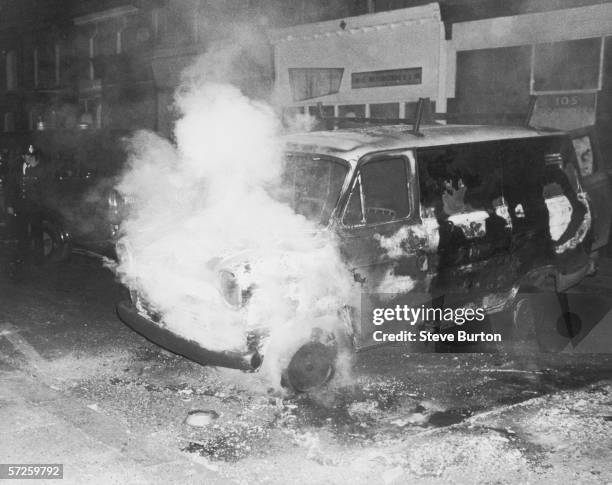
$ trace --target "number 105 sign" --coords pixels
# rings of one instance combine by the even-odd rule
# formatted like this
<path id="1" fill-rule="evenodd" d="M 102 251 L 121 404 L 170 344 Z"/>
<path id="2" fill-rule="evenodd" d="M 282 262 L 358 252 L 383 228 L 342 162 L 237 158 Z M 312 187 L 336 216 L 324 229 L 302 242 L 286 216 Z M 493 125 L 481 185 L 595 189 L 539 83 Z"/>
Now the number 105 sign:
<path id="1" fill-rule="evenodd" d="M 538 95 L 530 123 L 530 126 L 552 128 L 562 130 L 570 130 L 595 125 L 597 93 L 571 93 L 565 94 L 561 93 L 559 94 L 550 94 Z"/>

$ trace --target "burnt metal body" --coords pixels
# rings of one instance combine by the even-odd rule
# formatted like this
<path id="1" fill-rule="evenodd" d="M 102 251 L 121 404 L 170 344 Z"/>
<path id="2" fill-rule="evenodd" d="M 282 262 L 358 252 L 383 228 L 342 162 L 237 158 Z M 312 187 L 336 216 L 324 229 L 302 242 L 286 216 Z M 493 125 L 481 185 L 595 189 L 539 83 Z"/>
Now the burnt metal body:
<path id="1" fill-rule="evenodd" d="M 193 341 L 182 337 L 172 332 L 150 319 L 141 315 L 131 303 L 124 301 L 117 304 L 117 311 L 120 318 L 134 330 L 159 346 L 203 365 L 213 365 L 249 371 L 256 370 L 261 363 L 261 357 L 255 352 L 244 352 L 212 351 Z"/>
<path id="2" fill-rule="evenodd" d="M 286 137 L 289 155 L 342 166 L 347 170 L 324 225 L 337 236 L 341 253 L 362 295 L 362 305 L 347 312 L 349 340 L 355 351 L 377 345 L 372 339 L 372 321 L 359 315 L 380 304 L 379 294 L 392 293 L 404 303 L 421 305 L 424 294 L 430 301 L 442 299 L 445 307 L 472 305 L 480 306 L 493 313 L 509 309 L 517 292 L 526 289 L 552 289 L 561 291 L 579 282 L 592 267 L 589 256 L 591 236 L 589 207 L 578 176 L 571 182 L 566 174 L 575 172 L 575 157 L 566 151 L 569 139 L 562 133 L 541 132 L 518 127 L 423 126 L 416 132 L 400 126 L 307 133 Z M 390 160 L 402 168 L 398 174 L 405 178 L 398 189 L 405 194 L 406 213 L 385 206 L 389 201 L 367 206 L 367 168 Z M 210 355 L 204 343 L 181 342 L 133 307 L 122 304 L 119 309 L 122 320 L 160 345 L 202 363 L 209 361 Z M 431 164 L 442 163 L 462 150 L 468 153 L 443 174 Z M 448 209 L 450 194 L 464 191 L 464 208 L 454 213 Z M 351 204 L 360 205 L 361 216 L 350 219 Z M 240 368 L 238 355 L 221 364 Z M 560 233 L 553 237 L 557 217 L 562 219 Z M 397 196 L 388 189 L 389 200 Z M 312 196 L 304 199 L 312 206 Z M 324 374 L 313 367 L 312 373 Z"/>

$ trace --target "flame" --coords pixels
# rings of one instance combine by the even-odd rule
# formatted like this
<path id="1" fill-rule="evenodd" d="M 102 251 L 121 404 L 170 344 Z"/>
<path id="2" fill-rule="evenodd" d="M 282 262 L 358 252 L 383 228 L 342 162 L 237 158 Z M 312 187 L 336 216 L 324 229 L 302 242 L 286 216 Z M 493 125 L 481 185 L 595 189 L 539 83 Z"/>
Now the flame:
<path id="1" fill-rule="evenodd" d="M 275 385 L 280 382 L 279 375 L 294 351 L 309 338 L 314 327 L 333 330 L 339 323 L 338 313 L 351 297 L 352 291 L 350 274 L 342 262 L 333 236 L 269 195 L 269 187 L 278 184 L 282 167 L 282 147 L 279 123 L 271 106 L 248 98 L 232 85 L 191 76 L 177 94 L 177 106 L 181 113 L 174 130 L 176 145 L 150 132 L 138 132 L 130 139 L 128 168 L 117 187 L 121 195 L 132 202 L 128 217 L 123 221 L 118 249 L 119 263 L 115 270 L 124 284 L 139 293 L 162 318 L 163 326 L 212 350 L 243 349 L 248 330 L 265 328 L 268 336 L 264 348 L 264 370 Z M 230 271 L 241 290 L 249 290 L 250 296 L 244 308 L 235 308 L 222 297 L 219 269 Z"/>

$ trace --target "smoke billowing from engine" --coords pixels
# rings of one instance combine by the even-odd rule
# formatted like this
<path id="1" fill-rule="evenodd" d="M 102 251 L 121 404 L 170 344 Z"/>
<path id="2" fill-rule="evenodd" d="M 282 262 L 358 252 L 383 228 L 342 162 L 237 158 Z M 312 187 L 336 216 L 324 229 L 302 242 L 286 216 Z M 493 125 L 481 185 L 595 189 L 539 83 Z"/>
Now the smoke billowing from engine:
<path id="1" fill-rule="evenodd" d="M 117 188 L 131 205 L 118 246 L 119 263 L 115 270 L 123 283 L 140 294 L 169 329 L 212 350 L 245 350 L 246 332 L 260 330 L 267 336 L 261 350 L 265 357 L 263 368 L 278 386 L 281 371 L 297 348 L 309 339 L 313 328 L 334 329 L 339 323 L 339 310 L 349 301 L 352 278 L 341 261 L 333 237 L 271 196 L 270 188 L 278 184 L 282 168 L 282 148 L 279 136 L 280 126 L 273 109 L 267 104 L 249 99 L 237 88 L 221 80 L 226 75 L 220 63 L 226 64 L 233 52 L 216 53 L 202 57 L 186 74 L 183 85 L 177 92 L 176 103 L 181 115 L 175 126 L 175 145 L 151 132 L 138 132 L 129 141 L 128 168 Z"/>

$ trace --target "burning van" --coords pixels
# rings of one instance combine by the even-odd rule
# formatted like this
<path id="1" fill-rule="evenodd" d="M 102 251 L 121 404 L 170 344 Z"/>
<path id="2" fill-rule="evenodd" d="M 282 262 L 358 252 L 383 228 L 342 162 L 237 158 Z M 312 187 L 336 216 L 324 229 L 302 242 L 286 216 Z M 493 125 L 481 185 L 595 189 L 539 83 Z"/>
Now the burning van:
<path id="1" fill-rule="evenodd" d="M 425 294 L 431 301 L 446 295 L 445 306 L 457 304 L 482 308 L 487 315 L 511 311 L 521 290 L 544 288 L 562 291 L 577 283 L 593 268 L 589 256 L 591 215 L 571 141 L 564 133 L 516 127 L 451 125 L 426 126 L 417 131 L 405 125 L 349 127 L 284 136 L 284 162 L 279 184 L 268 188 L 272 197 L 308 223 L 316 251 L 296 263 L 287 263 L 285 242 L 273 242 L 278 258 L 262 272 L 256 251 L 222 255 L 210 259 L 202 270 L 213 276 L 219 306 L 234 316 L 241 344 L 228 349 L 210 348 L 206 341 L 212 330 L 194 337 L 166 324 L 164 314 L 141 292 L 133 288 L 131 301 L 118 304 L 120 319 L 153 342 L 200 363 L 254 370 L 287 339 L 274 340 L 279 331 L 276 320 L 289 319 L 299 312 L 307 316 L 286 330 L 294 335 L 286 358 L 278 361 L 285 384 L 300 392 L 326 382 L 333 374 L 339 352 L 358 351 L 380 343 L 374 341 L 372 320 L 366 313 L 381 300 Z M 279 299 L 289 300 L 306 286 L 325 288 L 305 304 L 285 305 L 273 315 L 262 310 L 254 310 L 261 287 L 257 276 L 273 274 Z M 318 278 L 308 276 L 314 260 L 323 260 L 330 244 L 336 249 L 343 265 L 340 269 L 329 264 L 329 277 L 317 267 Z M 217 318 L 211 303 L 189 319 L 196 326 Z M 342 272 L 348 283 L 333 299 L 325 286 Z M 428 333 L 448 331 L 441 322 L 429 322 Z M 301 278 L 296 278 L 294 268 L 299 268 Z"/>

